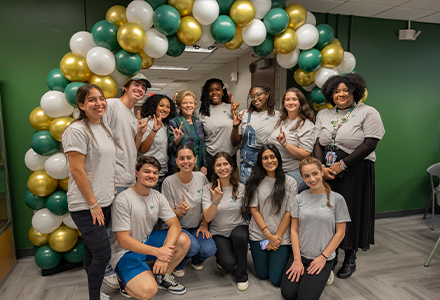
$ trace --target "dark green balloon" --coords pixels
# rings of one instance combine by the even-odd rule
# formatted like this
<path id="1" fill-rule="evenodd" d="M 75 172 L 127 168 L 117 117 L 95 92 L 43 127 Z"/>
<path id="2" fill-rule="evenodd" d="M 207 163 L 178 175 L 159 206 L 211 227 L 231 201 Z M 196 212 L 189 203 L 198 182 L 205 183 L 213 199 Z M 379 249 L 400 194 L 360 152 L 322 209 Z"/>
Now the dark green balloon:
<path id="1" fill-rule="evenodd" d="M 159 7 L 163 5 L 166 5 L 168 1 L 166 0 L 144 0 L 147 2 L 152 6 L 153 10 L 155 10 Z"/>
<path id="2" fill-rule="evenodd" d="M 319 105 L 322 105 L 326 103 L 326 100 L 319 87 L 315 87 L 312 91 L 311 93 L 311 97 L 313 102 Z"/>
<path id="3" fill-rule="evenodd" d="M 112 23 L 106 20 L 102 20 L 97 22 L 93 27 L 91 32 L 93 40 L 97 46 L 103 47 L 111 51 L 115 51 L 119 46 L 117 38 L 118 27 Z"/>
<path id="4" fill-rule="evenodd" d="M 319 34 L 319 38 L 317 43 L 314 47 L 320 50 L 326 46 L 332 43 L 333 40 L 335 36 L 333 28 L 327 24 L 321 24 L 315 27 L 318 29 Z"/>
<path id="5" fill-rule="evenodd" d="M 184 52 L 185 48 L 186 45 L 178 38 L 177 34 L 175 34 L 171 36 L 167 36 L 168 42 L 168 49 L 166 53 L 168 56 L 175 57 L 179 56 Z"/>
<path id="6" fill-rule="evenodd" d="M 257 46 L 253 46 L 252 48 L 255 54 L 260 57 L 264 57 L 268 56 L 273 52 L 274 48 L 274 36 L 269 34 L 267 34 L 265 40 L 261 44 Z"/>
<path id="7" fill-rule="evenodd" d="M 236 32 L 236 28 L 234 23 L 230 17 L 225 15 L 220 15 L 216 20 L 211 26 L 211 34 L 215 41 L 219 43 L 227 43 L 231 41 L 234 37 Z"/>
<path id="8" fill-rule="evenodd" d="M 312 49 L 304 51 L 301 52 L 298 59 L 298 64 L 301 69 L 306 72 L 312 72 L 316 70 L 320 67 L 322 61 L 322 57 L 321 52 L 317 49 Z"/>
<path id="9" fill-rule="evenodd" d="M 48 130 L 41 130 L 43 131 L 36 132 L 33 136 L 31 140 L 31 146 L 34 151 L 39 154 L 45 156 L 49 156 L 54 154 L 60 151 L 60 143 L 54 139 Z"/>
<path id="10" fill-rule="evenodd" d="M 71 82 L 65 78 L 60 69 L 61 68 L 57 68 L 50 71 L 46 78 L 46 82 L 48 87 L 50 90 L 64 92 L 66 86 Z"/>
<path id="11" fill-rule="evenodd" d="M 64 259 L 68 262 L 71 263 L 79 263 L 83 261 L 84 251 L 84 249 L 83 240 L 78 240 L 77 244 L 70 250 L 64 253 L 63 254 Z"/>
<path id="12" fill-rule="evenodd" d="M 282 33 L 287 27 L 289 23 L 289 17 L 286 12 L 286 11 L 280 8 L 273 8 L 266 14 L 263 20 L 263 22 L 265 26 L 268 33 L 272 35 L 276 35 Z"/>
<path id="13" fill-rule="evenodd" d="M 286 4 L 285 0 L 272 0 L 272 8 L 271 6 L 272 10 L 274 8 L 279 8 L 284 9 L 286 8 Z"/>
<path id="14" fill-rule="evenodd" d="M 34 254 L 35 254 L 40 247 L 41 249 L 41 246 L 34 246 L 36 245 L 33 246 Z"/>
<path id="15" fill-rule="evenodd" d="M 139 71 L 141 69 L 142 65 L 142 61 L 140 56 L 136 53 L 130 53 L 122 49 L 120 49 L 114 54 L 116 63 L 116 69 L 121 73 L 124 75 L 129 76 L 133 75 Z"/>
<path id="16" fill-rule="evenodd" d="M 55 251 L 48 245 L 43 245 L 36 251 L 35 256 L 35 261 L 38 267 L 39 267 L 44 270 L 46 270 L 51 269 L 56 267 L 61 263 L 62 259 L 62 254 Z"/>
<path id="17" fill-rule="evenodd" d="M 221 15 L 228 14 L 230 9 L 232 5 L 235 1 L 236 0 L 215 0 L 218 2 L 219 8 L 219 14 Z"/>
<path id="18" fill-rule="evenodd" d="M 80 86 L 84 85 L 86 83 L 80 82 L 70 82 L 66 87 L 64 91 L 67 102 L 72 106 L 76 108 L 78 107 L 77 104 L 76 100 L 77 92 Z"/>
<path id="19" fill-rule="evenodd" d="M 53 213 L 53 214 L 61 216 L 62 215 L 66 214 L 68 211 L 68 205 L 66 192 L 62 191 L 57 191 L 53 193 L 47 198 L 46 205 L 47 209 Z"/>
<path id="20" fill-rule="evenodd" d="M 178 30 L 180 26 L 180 15 L 178 11 L 173 7 L 169 5 L 162 5 L 154 12 L 153 19 L 153 23 L 155 28 L 161 33 L 167 36 L 175 34 Z"/>
<path id="21" fill-rule="evenodd" d="M 34 210 L 39 210 L 46 207 L 46 205 L 47 197 L 40 197 L 33 194 L 28 190 L 26 193 L 25 198 L 25 202 L 28 207 Z"/>

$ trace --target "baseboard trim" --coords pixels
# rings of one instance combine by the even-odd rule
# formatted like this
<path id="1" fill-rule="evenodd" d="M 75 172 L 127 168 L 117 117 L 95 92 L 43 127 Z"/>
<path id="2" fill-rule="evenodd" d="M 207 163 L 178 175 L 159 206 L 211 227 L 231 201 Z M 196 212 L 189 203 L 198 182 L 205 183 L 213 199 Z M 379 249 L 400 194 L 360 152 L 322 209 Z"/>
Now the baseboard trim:
<path id="1" fill-rule="evenodd" d="M 417 209 L 404 210 L 385 212 L 375 213 L 375 219 L 390 218 L 398 217 L 402 217 L 419 214 L 424 214 L 425 208 L 419 208 Z M 430 211 L 429 214 L 431 213 Z"/>
<path id="2" fill-rule="evenodd" d="M 34 248 L 25 248 L 21 249 L 17 249 L 16 251 L 16 255 L 18 259 L 23 258 L 35 256 Z"/>

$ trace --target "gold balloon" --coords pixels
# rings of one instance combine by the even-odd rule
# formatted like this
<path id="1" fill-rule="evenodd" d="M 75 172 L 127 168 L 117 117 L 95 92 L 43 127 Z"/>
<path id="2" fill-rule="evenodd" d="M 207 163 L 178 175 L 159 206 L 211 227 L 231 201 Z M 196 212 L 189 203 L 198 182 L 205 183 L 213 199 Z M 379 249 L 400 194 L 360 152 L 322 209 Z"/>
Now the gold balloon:
<path id="1" fill-rule="evenodd" d="M 320 105 L 317 104 L 313 102 L 312 105 L 313 109 L 317 112 L 327 107 L 327 105 L 326 104 Z"/>
<path id="2" fill-rule="evenodd" d="M 293 29 L 296 30 L 304 24 L 306 20 L 307 16 L 307 12 L 305 8 L 301 5 L 296 3 L 293 3 L 286 7 L 285 11 L 286 11 L 289 17 L 289 22 L 288 27 Z"/>
<path id="3" fill-rule="evenodd" d="M 334 108 L 336 107 L 332 105 L 328 102 L 326 105 L 329 110 Z"/>
<path id="4" fill-rule="evenodd" d="M 242 31 L 242 27 L 240 27 L 236 26 L 236 32 L 234 37 L 230 42 L 223 44 L 224 47 L 228 49 L 233 50 L 237 49 L 241 46 L 243 42 Z"/>
<path id="5" fill-rule="evenodd" d="M 277 52 L 278 53 L 283 54 L 287 54 L 292 52 L 296 48 L 298 41 L 298 39 L 296 33 L 293 29 L 289 28 L 287 28 L 284 32 L 274 37 L 274 48 Z"/>
<path id="6" fill-rule="evenodd" d="M 58 141 L 61 142 L 61 138 L 64 131 L 71 123 L 74 119 L 70 117 L 62 117 L 56 119 L 52 121 L 50 125 L 49 130 L 53 138 Z"/>
<path id="7" fill-rule="evenodd" d="M 154 63 L 155 59 L 147 55 L 144 51 L 145 50 L 142 50 L 137 53 L 140 55 L 142 63 L 142 69 L 149 69 Z"/>
<path id="8" fill-rule="evenodd" d="M 68 52 L 62 59 L 60 63 L 60 68 L 62 73 L 68 80 L 73 81 L 79 81 L 83 82 L 88 80 L 92 74 L 92 73 L 88 66 L 86 62 L 86 58 L 82 56 L 77 54 L 73 54 L 72 52 Z"/>
<path id="9" fill-rule="evenodd" d="M 81 238 L 82 240 L 83 237 L 80 231 L 79 230 L 79 229 L 74 230 L 77 232 L 78 236 L 78 238 Z"/>
<path id="10" fill-rule="evenodd" d="M 336 38 L 334 38 L 331 44 L 336 44 L 342 47 L 341 42 Z"/>
<path id="11" fill-rule="evenodd" d="M 48 130 L 51 123 L 53 119 L 45 114 L 41 107 L 39 106 L 32 111 L 29 117 L 29 119 L 30 123 L 35 130 L 39 131 L 44 130 Z"/>
<path id="12" fill-rule="evenodd" d="M 58 180 L 53 178 L 47 174 L 45 170 L 35 171 L 35 172 L 31 174 L 27 182 L 27 186 L 30 192 L 35 195 L 41 197 L 45 197 L 49 195 L 55 191 L 58 185 Z"/>
<path id="13" fill-rule="evenodd" d="M 181 42 L 182 41 L 184 44 L 189 45 L 193 45 L 197 43 L 200 39 L 202 34 L 202 29 L 199 23 L 191 16 L 186 16 L 181 19 L 181 21 L 180 26 L 178 32 L 177 30 L 177 35 Z"/>
<path id="14" fill-rule="evenodd" d="M 133 23 L 123 23 L 118 30 L 117 35 L 117 39 L 119 44 L 122 48 L 128 52 L 132 53 L 136 53 L 140 51 L 145 45 L 146 41 L 146 37 L 145 32 L 139 24 Z"/>
<path id="15" fill-rule="evenodd" d="M 271 54 L 272 55 L 276 55 L 277 54 L 277 50 L 274 48 Z"/>
<path id="16" fill-rule="evenodd" d="M 58 252 L 64 252 L 68 251 L 73 248 L 76 244 L 78 239 L 78 235 L 76 231 L 76 230 L 73 229 L 66 226 L 60 226 L 59 228 L 52 232 L 49 236 L 49 244 L 52 249 Z"/>
<path id="17" fill-rule="evenodd" d="M 230 17 L 234 22 L 236 25 L 242 27 L 250 25 L 254 19 L 256 15 L 256 13 L 254 5 L 250 1 L 246 0 L 236 0 L 232 5 L 229 12 Z"/>
<path id="18" fill-rule="evenodd" d="M 89 81 L 89 83 L 94 84 L 100 87 L 103 92 L 106 99 L 115 97 L 117 92 L 117 85 L 115 81 L 112 77 L 108 75 L 102 76 L 94 74 L 93 74 Z"/>
<path id="19" fill-rule="evenodd" d="M 67 192 L 68 190 L 68 185 L 69 177 L 65 177 L 67 178 L 61 179 L 59 181 L 59 187 L 63 190 Z"/>
<path id="20" fill-rule="evenodd" d="M 334 68 L 338 66 L 343 61 L 344 57 L 344 51 L 342 47 L 336 44 L 329 44 L 321 50 L 322 61 L 321 65 L 324 67 L 329 68 Z"/>
<path id="21" fill-rule="evenodd" d="M 301 86 L 307 86 L 311 84 L 315 81 L 315 77 L 317 70 L 313 72 L 304 72 L 302 69 L 298 68 L 294 73 L 294 78 L 297 83 Z"/>
<path id="22" fill-rule="evenodd" d="M 362 103 L 364 103 L 368 96 L 368 91 L 365 87 L 364 95 L 359 102 Z"/>
<path id="23" fill-rule="evenodd" d="M 128 22 L 126 16 L 126 8 L 120 5 L 117 5 L 113 6 L 107 11 L 106 16 L 106 20 L 112 23 L 118 27 L 127 22 Z"/>
<path id="24" fill-rule="evenodd" d="M 39 232 L 38 232 L 32 227 L 31 227 L 28 233 L 29 240 L 32 241 L 30 242 L 36 246 L 42 246 L 48 243 L 49 235 L 50 234 L 43 234 Z"/>
<path id="25" fill-rule="evenodd" d="M 181 17 L 186 16 L 192 13 L 192 9 L 194 4 L 194 0 L 168 0 L 168 5 L 169 5 L 175 8 L 179 13 Z"/>

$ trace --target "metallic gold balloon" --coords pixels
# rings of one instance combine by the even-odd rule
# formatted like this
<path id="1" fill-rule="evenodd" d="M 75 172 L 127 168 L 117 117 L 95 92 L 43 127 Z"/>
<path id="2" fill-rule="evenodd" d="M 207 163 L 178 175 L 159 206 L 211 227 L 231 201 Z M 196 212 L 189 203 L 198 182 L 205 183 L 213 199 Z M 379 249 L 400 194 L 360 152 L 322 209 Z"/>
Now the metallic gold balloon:
<path id="1" fill-rule="evenodd" d="M 61 138 L 64 131 L 70 124 L 73 120 L 73 118 L 69 117 L 62 117 L 56 119 L 52 121 L 50 125 L 49 130 L 53 138 L 58 141 L 61 142 Z"/>
<path id="2" fill-rule="evenodd" d="M 194 4 L 194 0 L 168 0 L 168 5 L 169 5 L 175 8 L 179 13 L 181 17 L 186 16 L 192 13 L 192 9 Z"/>
<path id="3" fill-rule="evenodd" d="M 271 54 L 272 55 L 276 55 L 278 53 L 276 49 L 274 47 L 274 49 Z"/>
<path id="4" fill-rule="evenodd" d="M 332 105 L 328 102 L 326 105 L 329 110 L 334 108 L 336 107 Z"/>
<path id="5" fill-rule="evenodd" d="M 58 252 L 64 252 L 68 251 L 74 247 L 77 242 L 78 238 L 78 234 L 77 234 L 76 230 L 73 229 L 66 226 L 60 226 L 59 228 L 52 232 L 49 236 L 49 244 L 52 249 Z"/>
<path id="6" fill-rule="evenodd" d="M 317 70 L 313 72 L 304 72 L 302 69 L 298 68 L 294 73 L 294 78 L 297 83 L 302 86 L 307 86 L 311 84 L 315 81 L 315 77 Z"/>
<path id="7" fill-rule="evenodd" d="M 32 111 L 29 117 L 29 119 L 30 123 L 35 130 L 39 131 L 44 130 L 48 130 L 51 123 L 53 119 L 45 114 L 41 107 L 39 106 Z"/>
<path id="8" fill-rule="evenodd" d="M 368 91 L 365 87 L 364 95 L 359 102 L 362 103 L 364 103 L 368 96 Z"/>
<path id="9" fill-rule="evenodd" d="M 60 63 L 60 67 L 61 71 L 66 78 L 71 81 L 81 81 L 83 82 L 88 80 L 92 74 L 92 73 L 88 66 L 86 62 L 86 58 L 82 56 L 77 54 L 73 54 L 72 52 L 68 52 L 62 59 Z"/>
<path id="10" fill-rule="evenodd" d="M 45 170 L 39 170 L 41 171 L 36 171 L 31 174 L 27 182 L 27 186 L 30 192 L 35 195 L 41 197 L 45 197 L 49 195 L 55 191 L 58 185 L 58 180 L 53 178 L 47 174 Z"/>
<path id="11" fill-rule="evenodd" d="M 80 231 L 79 230 L 79 229 L 74 230 L 77 232 L 78 236 L 78 238 L 81 238 L 82 240 L 83 237 Z"/>
<path id="12" fill-rule="evenodd" d="M 154 63 L 155 59 L 147 55 L 144 51 L 145 50 L 142 50 L 137 53 L 140 55 L 142 63 L 142 65 L 141 69 L 149 69 Z"/>
<path id="13" fill-rule="evenodd" d="M 342 47 L 341 42 L 336 38 L 334 38 L 332 42 L 332 44 L 336 44 Z"/>
<path id="14" fill-rule="evenodd" d="M 38 232 L 32 227 L 31 227 L 28 233 L 29 240 L 32 241 L 30 242 L 36 246 L 40 246 L 44 245 L 48 243 L 49 235 L 50 234 L 43 234 L 39 232 Z"/>
<path id="15" fill-rule="evenodd" d="M 319 105 L 314 102 L 312 104 L 313 109 L 317 112 L 327 107 L 327 104 Z"/>
<path id="16" fill-rule="evenodd" d="M 117 35 L 117 39 L 119 44 L 122 48 L 128 52 L 132 53 L 136 53 L 140 51 L 145 45 L 146 41 L 146 37 L 145 32 L 139 24 L 127 22 L 120 26 Z"/>
<path id="17" fill-rule="evenodd" d="M 255 17 L 256 13 L 254 5 L 250 1 L 246 0 L 236 0 L 232 5 L 229 12 L 230 17 L 234 22 L 236 25 L 242 27 L 247 26 L 251 24 Z"/>
<path id="18" fill-rule="evenodd" d="M 305 8 L 301 5 L 296 3 L 293 3 L 286 7 L 285 11 L 286 11 L 289 17 L 289 22 L 288 27 L 293 29 L 296 30 L 304 24 L 306 20 L 307 16 L 307 12 Z"/>
<path id="19" fill-rule="evenodd" d="M 103 92 L 106 99 L 115 97 L 117 92 L 117 85 L 115 81 L 112 77 L 108 75 L 104 76 L 93 74 L 89 81 L 89 83 L 94 84 L 100 87 Z"/>
<path id="20" fill-rule="evenodd" d="M 59 180 L 59 187 L 63 190 L 67 192 L 68 190 L 68 185 L 69 177 L 66 177 L 66 178 Z"/>
<path id="21" fill-rule="evenodd" d="M 344 51 L 342 47 L 336 44 L 331 44 L 324 47 L 321 51 L 322 60 L 321 64 L 323 67 L 330 68 L 334 68 L 338 66 L 343 61 L 344 57 Z"/>
<path id="22" fill-rule="evenodd" d="M 181 19 L 181 23 L 178 32 L 177 30 L 177 35 L 181 42 L 182 41 L 184 44 L 189 45 L 193 45 L 197 43 L 200 39 L 202 34 L 202 29 L 199 23 L 191 16 L 186 16 Z"/>
<path id="23" fill-rule="evenodd" d="M 127 18 L 126 17 L 126 8 L 120 5 L 116 5 L 114 6 L 113 6 L 107 11 L 106 16 L 106 20 L 112 23 L 118 27 L 127 22 L 128 22 Z"/>
<path id="24" fill-rule="evenodd" d="M 292 52 L 296 48 L 298 41 L 298 39 L 296 33 L 293 29 L 289 28 L 287 28 L 284 32 L 280 34 L 275 36 L 274 41 L 274 48 L 277 52 L 278 53 L 283 54 L 287 54 Z"/>
<path id="25" fill-rule="evenodd" d="M 223 44 L 224 47 L 228 49 L 233 50 L 238 49 L 243 43 L 242 31 L 242 27 L 240 27 L 236 26 L 236 32 L 234 37 L 230 42 Z"/>

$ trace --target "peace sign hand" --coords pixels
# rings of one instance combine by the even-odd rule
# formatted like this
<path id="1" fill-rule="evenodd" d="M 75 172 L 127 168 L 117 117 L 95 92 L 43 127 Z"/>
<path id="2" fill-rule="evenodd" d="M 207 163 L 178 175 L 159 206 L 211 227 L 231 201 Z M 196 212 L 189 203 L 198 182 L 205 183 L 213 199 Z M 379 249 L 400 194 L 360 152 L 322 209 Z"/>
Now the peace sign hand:
<path id="1" fill-rule="evenodd" d="M 281 145 L 284 146 L 287 144 L 285 133 L 282 131 L 282 127 L 280 127 L 280 133 L 276 138 Z"/>
<path id="2" fill-rule="evenodd" d="M 223 195 L 223 191 L 221 190 L 221 186 L 219 178 L 218 181 L 218 185 L 213 191 L 209 185 L 209 189 L 212 195 L 212 201 L 217 205 L 220 201 Z"/>
<path id="3" fill-rule="evenodd" d="M 153 116 L 154 118 L 153 130 L 156 132 L 162 127 L 162 120 L 159 116 L 157 119 L 155 115 Z"/>
<path id="4" fill-rule="evenodd" d="M 174 137 L 174 138 L 176 145 L 180 145 L 179 144 L 181 140 L 184 135 L 184 133 L 182 131 L 183 122 L 181 122 L 181 124 L 179 128 L 173 128 L 171 125 L 171 130 L 173 131 Z"/>
<path id="5" fill-rule="evenodd" d="M 233 125 L 234 127 L 238 127 L 241 124 L 243 115 L 244 115 L 245 111 L 243 111 L 240 115 L 239 113 L 235 111 L 233 114 Z"/>
<path id="6" fill-rule="evenodd" d="M 137 134 L 143 135 L 146 132 L 147 128 L 147 124 L 148 122 L 142 119 L 141 120 L 141 115 L 139 110 L 137 113 Z"/>
<path id="7" fill-rule="evenodd" d="M 235 112 L 236 113 L 238 112 L 239 104 L 240 106 L 241 102 L 237 103 L 234 103 L 232 99 L 231 104 L 231 113 L 233 116 Z"/>
<path id="8" fill-rule="evenodd" d="M 184 216 L 190 209 L 190 207 L 186 202 L 185 198 L 183 194 L 181 194 L 183 201 L 180 205 L 176 204 L 175 205 L 179 211 L 182 216 Z"/>

